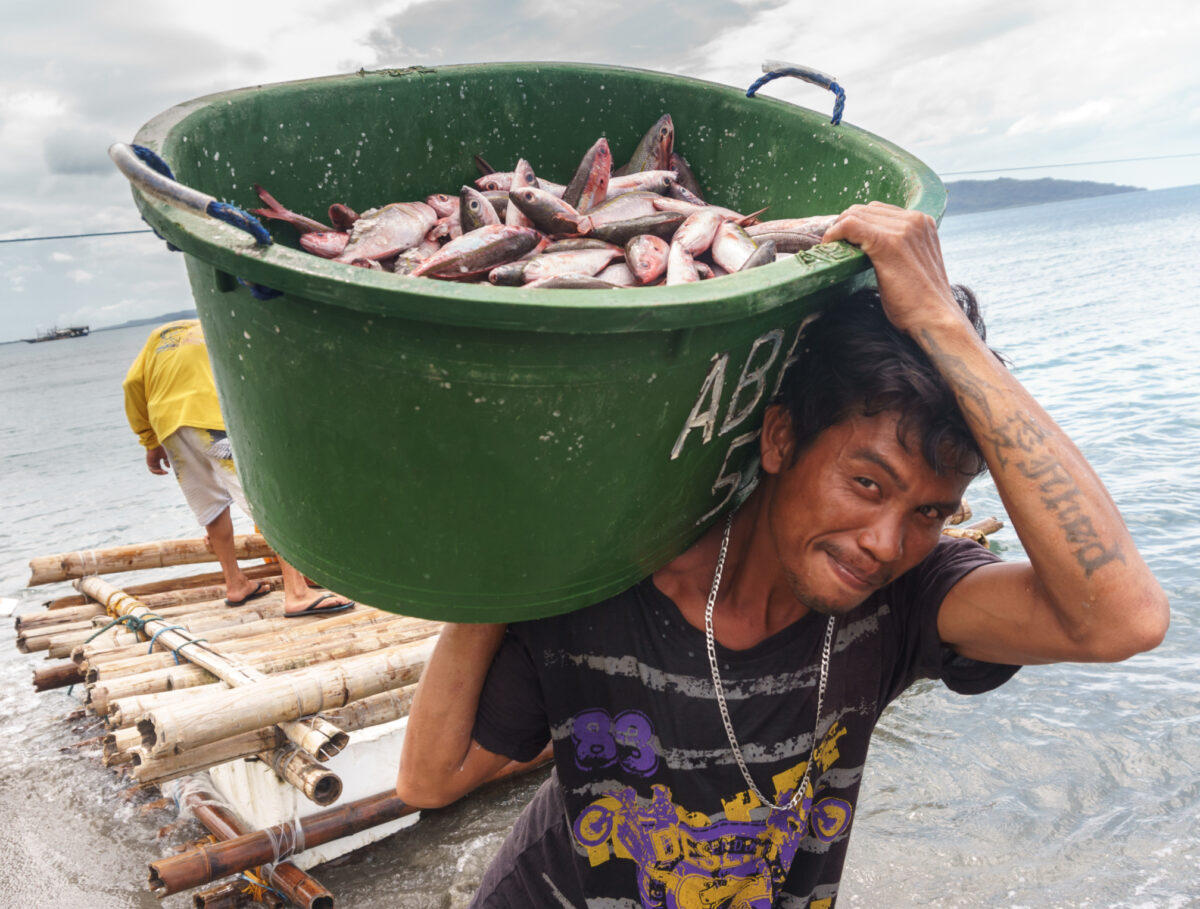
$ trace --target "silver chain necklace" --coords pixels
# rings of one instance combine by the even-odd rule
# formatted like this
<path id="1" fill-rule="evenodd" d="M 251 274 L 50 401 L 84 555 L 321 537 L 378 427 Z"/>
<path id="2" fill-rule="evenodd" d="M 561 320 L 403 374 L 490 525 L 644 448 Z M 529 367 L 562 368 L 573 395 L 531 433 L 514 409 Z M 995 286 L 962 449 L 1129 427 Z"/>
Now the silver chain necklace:
<path id="1" fill-rule="evenodd" d="M 713 581 L 705 612 L 705 634 L 710 667 L 718 704 L 733 755 L 749 788 L 763 805 L 769 805 L 776 810 L 791 811 L 802 799 L 807 790 L 816 748 L 830 661 L 832 641 L 836 618 L 831 615 L 828 620 L 823 646 L 817 702 L 816 716 L 811 747 L 804 775 L 790 801 L 784 806 L 777 805 L 759 790 L 752 778 L 733 729 L 718 668 L 713 627 L 713 611 L 731 535 L 733 516 L 732 511 L 727 520 Z"/>

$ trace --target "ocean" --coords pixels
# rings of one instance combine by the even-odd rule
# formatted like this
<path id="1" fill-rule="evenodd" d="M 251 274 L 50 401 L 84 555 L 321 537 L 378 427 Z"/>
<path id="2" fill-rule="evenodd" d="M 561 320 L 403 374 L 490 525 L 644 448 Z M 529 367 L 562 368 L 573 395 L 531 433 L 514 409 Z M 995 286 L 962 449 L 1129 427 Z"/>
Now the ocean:
<path id="1" fill-rule="evenodd" d="M 979 698 L 958 697 L 933 684 L 920 684 L 889 708 L 877 732 L 867 766 L 839 907 L 1189 907 L 1200 901 L 1200 582 L 1191 549 L 1200 535 L 1200 340 L 1196 249 L 1200 246 L 1200 185 L 951 217 L 942 224 L 942 244 L 951 278 L 976 290 L 989 323 L 989 342 L 1010 358 L 1014 371 L 1083 450 L 1118 502 L 1134 537 L 1173 603 L 1172 626 L 1162 647 L 1122 664 L 1026 667 L 1003 688 Z M 29 558 L 70 550 L 198 534 L 173 480 L 149 475 L 123 413 L 120 383 L 149 330 L 131 327 L 48 344 L 0 346 L 0 593 L 28 612 L 68 587 L 25 589 Z M 30 681 L 35 659 L 18 653 L 8 623 L 0 633 L 0 888 L 5 904 L 96 909 L 191 905 L 183 894 L 158 902 L 145 887 L 146 863 L 199 832 L 193 828 L 156 837 L 167 816 L 143 813 L 115 776 L 98 764 L 96 746 L 72 747 L 91 730 L 63 718 L 77 706 L 77 692 L 34 693 Z M 343 906 L 459 909 L 541 775 L 501 787 L 442 810 L 341 864 L 315 873 Z M 976 516 L 1005 515 L 986 478 L 967 492 Z M 1022 558 L 1020 542 L 1008 526 L 992 539 L 1005 558 Z"/>

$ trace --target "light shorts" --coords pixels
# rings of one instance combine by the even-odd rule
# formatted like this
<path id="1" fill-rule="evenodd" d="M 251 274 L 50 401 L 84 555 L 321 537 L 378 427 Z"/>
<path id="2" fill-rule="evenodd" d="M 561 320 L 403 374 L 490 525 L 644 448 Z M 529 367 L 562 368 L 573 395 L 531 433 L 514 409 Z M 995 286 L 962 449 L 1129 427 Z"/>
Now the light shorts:
<path id="1" fill-rule="evenodd" d="M 249 517 L 250 511 L 235 469 L 227 437 L 224 432 L 182 426 L 162 441 L 172 468 L 191 509 L 202 526 L 206 526 L 216 520 L 226 508 L 235 503 Z"/>

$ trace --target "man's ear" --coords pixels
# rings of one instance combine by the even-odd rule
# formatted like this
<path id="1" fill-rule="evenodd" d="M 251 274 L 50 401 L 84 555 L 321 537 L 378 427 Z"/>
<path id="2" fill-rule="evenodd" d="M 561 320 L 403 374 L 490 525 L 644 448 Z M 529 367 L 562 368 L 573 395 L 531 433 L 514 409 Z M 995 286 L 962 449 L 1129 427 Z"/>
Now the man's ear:
<path id="1" fill-rule="evenodd" d="M 790 465 L 795 445 L 795 439 L 790 415 L 783 405 L 770 405 L 765 412 L 760 442 L 761 465 L 764 471 L 769 474 L 778 474 Z"/>

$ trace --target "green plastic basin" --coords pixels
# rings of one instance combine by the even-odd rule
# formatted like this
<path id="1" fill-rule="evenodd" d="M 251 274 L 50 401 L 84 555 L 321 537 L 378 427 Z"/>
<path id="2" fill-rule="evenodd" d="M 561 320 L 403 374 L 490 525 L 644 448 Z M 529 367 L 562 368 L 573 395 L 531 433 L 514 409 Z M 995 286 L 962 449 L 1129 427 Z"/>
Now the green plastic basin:
<path id="1" fill-rule="evenodd" d="M 239 470 L 256 522 L 277 552 L 312 577 L 362 602 L 400 613 L 456 621 L 512 621 L 577 609 L 619 591 L 682 552 L 741 493 L 754 473 L 758 424 L 805 317 L 873 278 L 864 255 L 843 244 L 824 246 L 752 272 L 685 286 L 615 291 L 526 290 L 403 278 L 322 260 L 299 250 L 293 228 L 272 225 L 276 244 L 257 248 L 248 234 L 134 190 L 137 206 L 158 232 L 183 251 Z M 661 113 L 673 115 L 677 142 L 712 201 L 746 212 L 769 206 L 772 218 L 839 212 L 852 202 L 879 199 L 941 216 L 946 193 L 934 173 L 902 149 L 850 125 L 830 126 L 827 115 L 719 85 L 649 71 L 555 63 L 522 63 L 369 72 L 230 91 L 181 104 L 152 119 L 135 138 L 167 159 L 180 182 L 247 209 L 258 204 L 251 185 L 259 182 L 290 208 L 320 218 L 333 201 L 359 209 L 456 190 L 477 175 L 475 152 L 504 170 L 525 156 L 541 176 L 565 183 L 594 139 L 606 135 L 619 165 Z M 276 299 L 258 301 L 235 277 L 280 290 Z"/>

